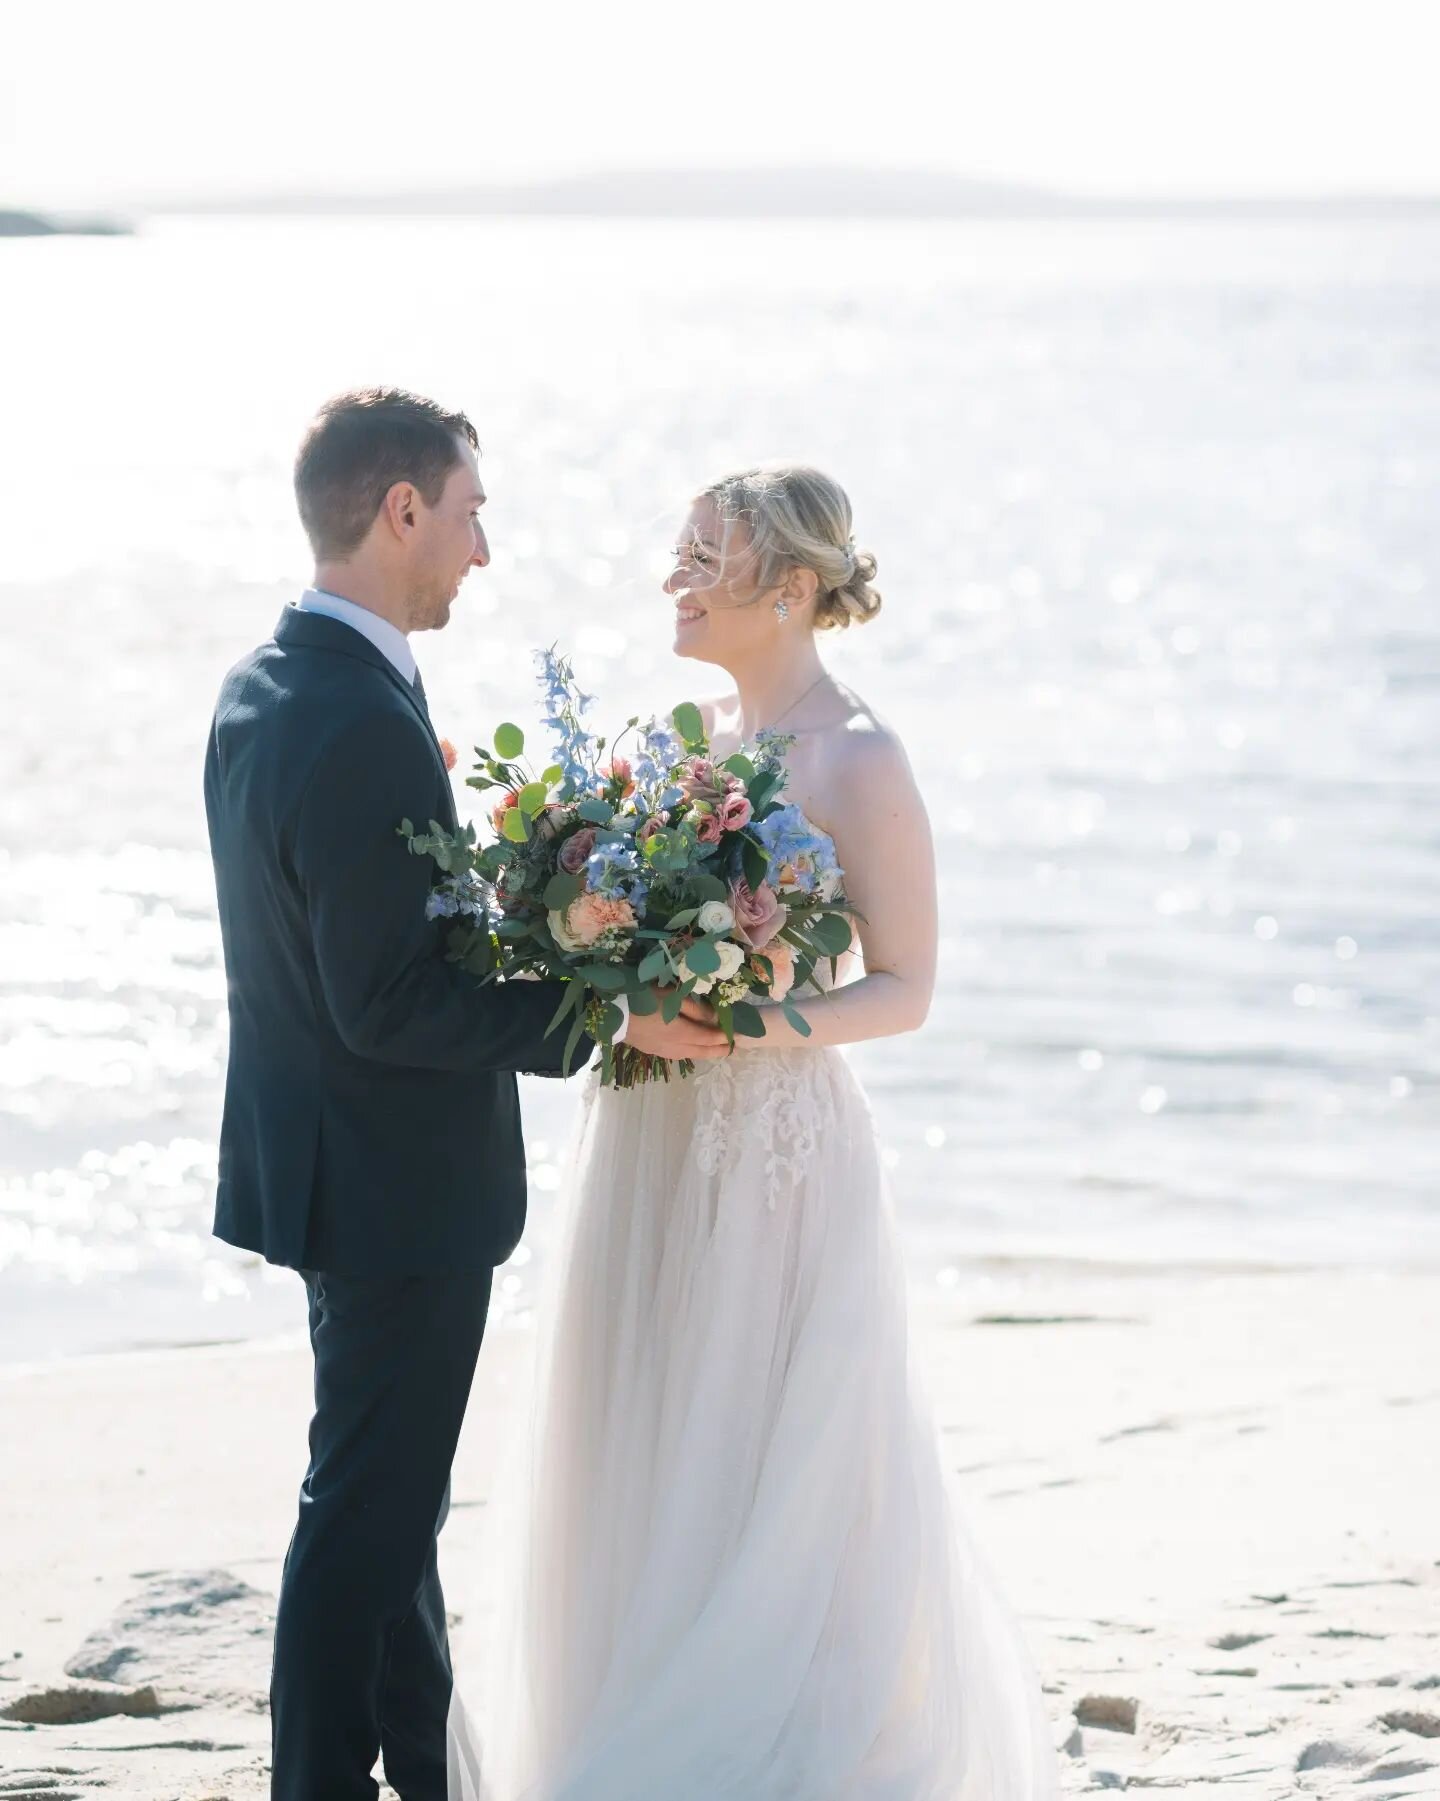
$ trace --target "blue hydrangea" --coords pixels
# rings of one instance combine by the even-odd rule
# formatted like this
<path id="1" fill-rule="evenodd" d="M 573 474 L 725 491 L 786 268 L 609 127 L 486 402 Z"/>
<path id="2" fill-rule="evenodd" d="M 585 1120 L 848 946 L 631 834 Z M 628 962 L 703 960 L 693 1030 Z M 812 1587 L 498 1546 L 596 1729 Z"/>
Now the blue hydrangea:
<path id="1" fill-rule="evenodd" d="M 810 823 L 798 806 L 790 804 L 779 808 L 751 828 L 753 835 L 768 853 L 774 866 L 790 864 L 794 871 L 794 879 L 785 886 L 829 901 L 839 894 L 843 875 L 832 839 Z"/>

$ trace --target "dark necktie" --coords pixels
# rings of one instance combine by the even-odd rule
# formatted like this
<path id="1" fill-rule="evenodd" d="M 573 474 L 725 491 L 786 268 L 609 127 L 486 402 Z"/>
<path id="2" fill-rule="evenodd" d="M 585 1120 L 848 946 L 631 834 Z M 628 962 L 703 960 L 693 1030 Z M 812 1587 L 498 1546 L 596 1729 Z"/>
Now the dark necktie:
<path id="1" fill-rule="evenodd" d="M 415 694 L 427 719 L 429 718 L 427 698 L 422 678 L 417 667 L 412 684 Z"/>

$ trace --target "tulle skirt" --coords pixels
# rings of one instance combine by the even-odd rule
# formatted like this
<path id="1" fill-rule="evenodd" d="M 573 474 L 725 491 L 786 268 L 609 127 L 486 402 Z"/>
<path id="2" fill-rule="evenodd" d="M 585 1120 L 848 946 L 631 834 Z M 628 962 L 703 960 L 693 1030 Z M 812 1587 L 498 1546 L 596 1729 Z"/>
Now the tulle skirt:
<path id="1" fill-rule="evenodd" d="M 499 1502 L 484 1582 L 501 1596 L 498 1627 L 486 1667 L 458 1671 L 450 1734 L 450 1801 L 1028 1801 L 1054 1794 L 1055 1764 L 1037 1683 L 1013 1623 L 955 1513 L 909 1343 L 904 1287 L 869 1108 L 840 1052 L 747 1050 L 682 1082 L 586 1093 L 541 1339 L 531 1440 Z"/>

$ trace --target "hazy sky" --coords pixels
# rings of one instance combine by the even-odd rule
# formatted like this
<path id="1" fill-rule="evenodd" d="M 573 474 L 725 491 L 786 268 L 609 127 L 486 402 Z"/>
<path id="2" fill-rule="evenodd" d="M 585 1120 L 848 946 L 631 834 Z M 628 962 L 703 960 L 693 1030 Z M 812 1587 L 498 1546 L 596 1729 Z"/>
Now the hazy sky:
<path id="1" fill-rule="evenodd" d="M 1095 191 L 1440 191 L 1440 130 L 1434 122 L 1433 55 L 1421 48 L 1437 10 L 1431 0 L 996 0 L 983 6 L 944 0 L 734 0 L 727 5 L 651 0 L 388 1 L 239 0 L 221 8 L 186 0 L 0 0 L 0 203 L 75 205 L 184 195 L 448 185 L 599 167 L 787 162 L 918 165 Z"/>

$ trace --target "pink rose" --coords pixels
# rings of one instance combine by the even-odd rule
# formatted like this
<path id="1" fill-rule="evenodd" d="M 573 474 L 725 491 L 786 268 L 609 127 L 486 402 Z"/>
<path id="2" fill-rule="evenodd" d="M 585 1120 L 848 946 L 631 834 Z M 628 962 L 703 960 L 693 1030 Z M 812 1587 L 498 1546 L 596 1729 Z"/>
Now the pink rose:
<path id="1" fill-rule="evenodd" d="M 577 875 L 582 872 L 594 848 L 597 834 L 594 828 L 585 827 L 575 833 L 562 844 L 557 859 L 560 869 L 568 874 Z"/>
<path id="2" fill-rule="evenodd" d="M 730 900 L 735 919 L 734 931 L 737 938 L 754 950 L 760 950 L 767 946 L 785 924 L 786 911 L 774 889 L 764 882 L 753 892 L 745 880 L 739 879 L 731 884 Z"/>
<path id="3" fill-rule="evenodd" d="M 773 972 L 769 985 L 770 998 L 777 1001 L 785 999 L 793 987 L 795 971 L 794 954 L 790 946 L 778 939 L 763 950 L 763 957 L 771 963 Z M 763 967 L 760 972 L 763 978 Z"/>
<path id="4" fill-rule="evenodd" d="M 721 803 L 719 815 L 722 827 L 726 831 L 740 830 L 750 822 L 753 811 L 751 803 L 743 793 L 729 792 Z"/>
<path id="5" fill-rule="evenodd" d="M 697 810 L 694 816 L 698 843 L 711 845 L 719 843 L 723 830 L 719 815 L 712 811 L 702 811 Z"/>

